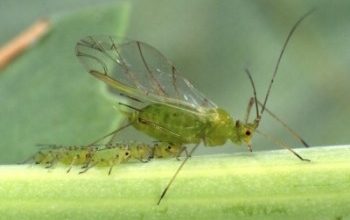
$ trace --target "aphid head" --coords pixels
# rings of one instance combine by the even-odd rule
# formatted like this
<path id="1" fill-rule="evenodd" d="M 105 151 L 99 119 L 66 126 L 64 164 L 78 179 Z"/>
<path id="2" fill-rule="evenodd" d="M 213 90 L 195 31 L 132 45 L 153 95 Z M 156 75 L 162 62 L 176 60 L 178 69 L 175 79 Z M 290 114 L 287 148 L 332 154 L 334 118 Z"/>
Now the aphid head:
<path id="1" fill-rule="evenodd" d="M 255 122 L 251 123 L 243 123 L 238 120 L 237 120 L 235 125 L 236 127 L 236 134 L 233 136 L 232 141 L 237 142 L 245 143 L 250 151 L 252 152 L 252 150 L 251 141 L 256 128 L 257 128 L 258 124 L 258 123 Z"/>

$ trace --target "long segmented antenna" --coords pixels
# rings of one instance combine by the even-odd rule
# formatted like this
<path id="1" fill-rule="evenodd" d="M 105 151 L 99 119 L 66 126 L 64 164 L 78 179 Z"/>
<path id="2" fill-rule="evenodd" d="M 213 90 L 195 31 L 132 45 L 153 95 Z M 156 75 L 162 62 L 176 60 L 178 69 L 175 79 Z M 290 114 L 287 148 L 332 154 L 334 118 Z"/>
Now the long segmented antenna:
<path id="1" fill-rule="evenodd" d="M 276 76 L 280 63 L 286 48 L 292 36 L 296 29 L 300 24 L 303 20 L 315 11 L 315 9 L 312 9 L 303 15 L 294 25 L 290 31 L 285 41 L 279 56 L 275 67 L 271 81 L 266 94 L 260 114 L 260 119 L 262 116 L 263 112 L 264 112 L 267 101 L 268 98 L 272 87 L 272 85 Z"/>
<path id="2" fill-rule="evenodd" d="M 256 118 L 255 120 L 257 124 L 259 123 L 261 116 L 259 115 L 259 111 L 258 104 L 257 95 L 255 85 L 249 70 L 248 69 L 247 67 L 245 71 L 246 72 L 248 76 L 253 90 L 254 98 L 255 105 L 256 109 Z"/>

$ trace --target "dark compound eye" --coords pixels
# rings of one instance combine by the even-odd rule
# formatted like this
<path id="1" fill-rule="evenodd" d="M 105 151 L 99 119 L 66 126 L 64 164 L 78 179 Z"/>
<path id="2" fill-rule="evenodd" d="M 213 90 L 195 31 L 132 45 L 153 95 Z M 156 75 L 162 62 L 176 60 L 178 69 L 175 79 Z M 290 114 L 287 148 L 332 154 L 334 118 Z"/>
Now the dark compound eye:
<path id="1" fill-rule="evenodd" d="M 172 147 L 171 145 L 168 145 L 167 149 L 168 148 L 169 151 Z"/>
<path id="2" fill-rule="evenodd" d="M 129 154 L 129 152 L 126 152 L 125 155 L 128 156 Z"/>
<path id="3" fill-rule="evenodd" d="M 251 131 L 249 130 L 248 129 L 245 133 L 245 135 L 250 136 L 251 135 Z"/>

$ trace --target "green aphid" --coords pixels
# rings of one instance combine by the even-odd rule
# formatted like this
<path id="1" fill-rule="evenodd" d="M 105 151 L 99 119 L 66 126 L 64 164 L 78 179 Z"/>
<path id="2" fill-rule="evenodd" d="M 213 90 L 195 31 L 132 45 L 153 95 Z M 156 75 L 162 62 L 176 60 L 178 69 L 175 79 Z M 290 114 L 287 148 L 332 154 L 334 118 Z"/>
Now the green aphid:
<path id="1" fill-rule="evenodd" d="M 45 165 L 46 168 L 50 168 L 59 163 L 65 165 L 70 165 L 67 171 L 68 173 L 73 166 L 78 166 L 78 165 L 82 166 L 86 164 L 97 149 L 96 147 L 88 146 L 65 146 L 49 145 L 45 145 L 45 147 L 37 152 L 37 153 L 26 161 L 32 161 L 36 164 Z"/>
<path id="2" fill-rule="evenodd" d="M 67 173 L 75 166 L 79 166 L 83 169 L 79 173 L 83 173 L 94 167 L 110 167 L 109 175 L 115 165 L 126 162 L 130 159 L 135 159 L 142 162 L 147 162 L 153 158 L 171 158 L 169 157 L 177 158 L 181 156 L 182 152 L 187 152 L 184 146 L 170 144 L 166 142 L 149 144 L 141 143 L 119 143 L 106 145 L 92 146 L 64 146 L 48 145 L 46 146 L 29 159 L 30 160 L 37 164 L 45 165 L 46 168 L 50 168 L 59 163 L 68 166 Z"/>
<path id="3" fill-rule="evenodd" d="M 89 36 L 79 41 L 76 46 L 76 55 L 90 74 L 103 81 L 121 95 L 130 99 L 135 104 L 131 105 L 119 103 L 127 109 L 121 110 L 126 115 L 127 123 L 104 137 L 114 134 L 131 125 L 138 130 L 161 142 L 175 143 L 179 145 L 196 144 L 181 165 L 161 195 L 159 202 L 166 192 L 178 172 L 201 142 L 206 146 L 220 146 L 229 141 L 239 145 L 244 144 L 252 151 L 251 139 L 258 129 L 263 113 L 266 111 L 279 121 L 281 121 L 266 108 L 267 100 L 283 54 L 290 39 L 296 28 L 312 11 L 309 11 L 298 20 L 290 31 L 281 51 L 269 86 L 263 103 L 258 101 L 253 80 L 248 70 L 246 72 L 252 85 L 254 96 L 250 99 L 244 120 L 238 120 L 230 116 L 227 111 L 220 108 L 202 94 L 185 78 L 181 76 L 173 64 L 155 48 L 146 43 L 132 40 L 124 40 L 111 36 Z M 254 120 L 249 121 L 249 116 L 253 106 L 255 106 L 256 116 Z M 300 159 L 305 160 L 289 147 L 284 146 Z M 308 145 L 298 136 L 292 132 L 306 147 Z"/>
<path id="4" fill-rule="evenodd" d="M 94 153 L 91 158 L 85 166 L 85 168 L 79 173 L 83 173 L 85 172 L 92 167 L 109 167 L 108 175 L 109 174 L 110 175 L 114 166 L 118 165 L 123 162 L 127 161 L 130 158 L 131 154 L 130 150 L 126 147 L 117 146 L 115 147 L 108 147 L 100 149 L 94 152 Z"/>

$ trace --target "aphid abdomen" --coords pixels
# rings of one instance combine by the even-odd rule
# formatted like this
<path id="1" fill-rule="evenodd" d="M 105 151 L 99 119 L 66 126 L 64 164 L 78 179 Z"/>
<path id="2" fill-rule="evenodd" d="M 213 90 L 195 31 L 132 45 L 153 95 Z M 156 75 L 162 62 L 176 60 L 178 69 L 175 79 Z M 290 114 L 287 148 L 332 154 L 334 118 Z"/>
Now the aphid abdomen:
<path id="1" fill-rule="evenodd" d="M 158 140 L 176 143 L 198 143 L 201 138 L 201 133 L 204 129 L 206 125 L 205 121 L 196 115 L 183 109 L 179 108 L 170 107 L 166 105 L 158 104 L 150 104 L 144 108 L 134 114 L 129 114 L 129 120 L 133 122 L 133 126 L 137 129 Z"/>
<path id="2" fill-rule="evenodd" d="M 170 158 L 179 157 L 184 150 L 185 152 L 186 147 L 182 146 L 182 144 L 175 144 L 163 142 L 162 143 L 156 144 L 154 146 L 154 158 Z"/>
<path id="3" fill-rule="evenodd" d="M 140 144 L 135 144 L 129 145 L 130 157 L 134 159 L 138 160 L 142 162 L 148 162 L 152 157 L 152 153 L 153 149 L 147 144 L 139 143 Z"/>

